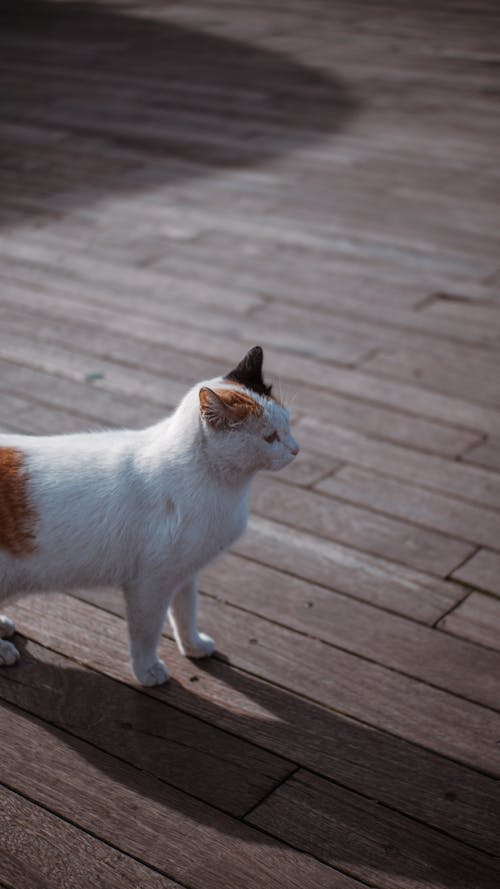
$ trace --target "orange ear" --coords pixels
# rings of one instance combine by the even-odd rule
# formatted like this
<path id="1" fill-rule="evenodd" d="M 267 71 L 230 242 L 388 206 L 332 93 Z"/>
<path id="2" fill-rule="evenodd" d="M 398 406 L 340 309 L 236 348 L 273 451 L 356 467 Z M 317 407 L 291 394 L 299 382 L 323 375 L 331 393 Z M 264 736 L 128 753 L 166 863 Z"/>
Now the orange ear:
<path id="1" fill-rule="evenodd" d="M 262 414 L 262 408 L 255 400 L 245 393 L 227 389 L 220 389 L 215 391 L 207 387 L 202 387 L 199 392 L 200 408 L 201 415 L 208 423 L 216 428 L 222 428 L 241 423 L 251 414 L 258 415 Z"/>

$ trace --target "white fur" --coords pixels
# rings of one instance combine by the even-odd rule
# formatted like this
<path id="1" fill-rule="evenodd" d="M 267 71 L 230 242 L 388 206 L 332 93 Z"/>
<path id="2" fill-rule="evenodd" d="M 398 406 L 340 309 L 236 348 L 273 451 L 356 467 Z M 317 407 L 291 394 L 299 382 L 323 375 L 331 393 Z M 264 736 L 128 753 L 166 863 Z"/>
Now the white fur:
<path id="1" fill-rule="evenodd" d="M 18 449 L 24 455 L 30 503 L 36 511 L 35 546 L 33 553 L 15 557 L 0 548 L 0 599 L 19 591 L 106 585 L 122 586 L 126 597 L 132 669 L 138 681 L 146 686 L 165 682 L 169 672 L 155 654 L 167 610 L 180 651 L 191 658 L 210 655 L 216 646 L 211 638 L 197 630 L 197 572 L 242 534 L 247 524 L 249 483 L 257 469 L 280 469 L 290 462 L 299 448 L 290 433 L 287 410 L 269 399 L 245 389 L 264 411 L 221 430 L 200 414 L 200 387 L 240 389 L 221 377 L 191 388 L 171 417 L 143 431 L 113 431 L 64 436 L 24 436 L 0 435 L 0 446 Z M 8 619 L 0 618 L 0 664 L 13 664 L 19 655 L 13 644 L 4 640 L 15 630 Z M 264 438 L 276 430 L 282 440 L 269 443 Z"/>

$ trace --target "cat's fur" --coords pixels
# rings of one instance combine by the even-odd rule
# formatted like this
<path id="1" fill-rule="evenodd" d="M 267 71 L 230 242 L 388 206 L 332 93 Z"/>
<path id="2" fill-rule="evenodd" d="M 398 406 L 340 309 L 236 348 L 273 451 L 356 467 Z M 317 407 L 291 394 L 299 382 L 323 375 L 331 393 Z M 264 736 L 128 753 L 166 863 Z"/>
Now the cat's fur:
<path id="1" fill-rule="evenodd" d="M 122 586 L 126 598 L 132 670 L 140 684 L 155 685 L 168 679 L 168 671 L 156 652 L 167 610 L 180 651 L 191 658 L 211 655 L 215 646 L 211 638 L 197 630 L 197 572 L 242 534 L 247 524 L 249 485 L 257 469 L 281 469 L 293 459 L 299 447 L 290 433 L 288 411 L 274 399 L 262 379 L 262 350 L 255 346 L 230 374 L 193 386 L 171 417 L 143 431 L 113 431 L 61 436 L 0 435 L 0 600 L 15 592 L 106 585 Z M 19 656 L 14 644 L 5 640 L 15 631 L 10 619 L 0 616 L 0 665 L 13 664 Z"/>

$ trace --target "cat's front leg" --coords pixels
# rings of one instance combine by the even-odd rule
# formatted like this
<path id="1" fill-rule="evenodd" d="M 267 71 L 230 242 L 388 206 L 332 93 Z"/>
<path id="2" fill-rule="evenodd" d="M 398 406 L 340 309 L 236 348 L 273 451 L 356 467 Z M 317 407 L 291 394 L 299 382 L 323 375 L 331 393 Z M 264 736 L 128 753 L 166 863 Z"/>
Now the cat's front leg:
<path id="1" fill-rule="evenodd" d="M 127 610 L 130 654 L 132 670 L 138 682 L 145 686 L 152 686 L 164 683 L 170 678 L 166 665 L 157 657 L 157 649 L 165 620 L 166 613 L 173 591 L 156 576 L 144 575 L 127 583 L 124 587 Z"/>
<path id="2" fill-rule="evenodd" d="M 180 651 L 183 655 L 193 658 L 200 658 L 210 656 L 215 650 L 215 641 L 205 633 L 199 633 L 197 625 L 197 600 L 198 596 L 197 583 L 197 576 L 192 576 L 177 588 L 174 598 L 169 609 L 168 614 L 175 638 Z"/>

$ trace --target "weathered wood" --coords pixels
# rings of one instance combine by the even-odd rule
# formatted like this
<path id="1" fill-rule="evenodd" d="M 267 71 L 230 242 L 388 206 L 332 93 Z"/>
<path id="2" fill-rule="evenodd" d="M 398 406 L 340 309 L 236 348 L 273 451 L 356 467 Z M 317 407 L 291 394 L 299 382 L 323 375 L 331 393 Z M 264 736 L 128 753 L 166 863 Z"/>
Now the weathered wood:
<path id="1" fill-rule="evenodd" d="M 10 756 L 0 760 L 0 781 L 96 837 L 193 889 L 252 887 L 259 883 L 272 887 L 282 886 L 283 872 L 287 875 L 288 886 L 302 889 L 305 880 L 313 879 L 315 884 L 326 889 L 337 879 L 342 889 L 355 889 L 357 882 L 351 883 L 329 867 L 231 818 L 76 738 L 4 704 L 0 709 L 0 721 L 3 743 L 9 746 Z"/>
<path id="2" fill-rule="evenodd" d="M 500 878 L 500 863 L 424 826 L 397 815 L 379 804 L 377 800 L 367 800 L 305 771 L 299 771 L 247 817 L 248 821 L 289 842 L 356 877 L 382 889 L 426 889 L 430 886 L 449 889 L 495 889 Z"/>
<path id="3" fill-rule="evenodd" d="M 151 870 L 132 858 L 34 804 L 3 786 L 0 786 L 0 853 L 2 885 L 14 889 L 51 889 L 60 886 L 69 889 L 80 889 L 84 886 L 96 889 L 135 889 L 140 885 L 141 889 L 176 889 L 179 884 Z"/>
<path id="4" fill-rule="evenodd" d="M 500 601 L 495 597 L 473 592 L 456 608 L 447 615 L 439 622 L 438 627 L 447 632 L 473 641 L 500 651 Z"/>
<path id="5" fill-rule="evenodd" d="M 252 807 L 294 769 L 292 764 L 172 708 L 156 704 L 146 696 L 106 677 L 76 665 L 64 658 L 30 642 L 14 674 L 5 670 L 0 672 L 0 697 L 94 745 L 99 748 L 176 787 L 235 816 L 240 816 Z"/>
<path id="6" fill-rule="evenodd" d="M 500 771 L 500 754 L 496 742 L 500 724 L 500 714 L 344 652 L 252 615 L 245 614 L 206 597 L 201 602 L 200 620 L 209 633 L 219 638 L 222 653 L 237 667 L 297 693 L 324 706 L 330 707 L 375 727 L 380 728 L 490 774 L 497 775 Z M 9 611 L 22 633 L 48 647 L 62 650 L 65 655 L 115 678 L 130 676 L 124 626 L 108 630 L 109 618 L 103 615 L 95 633 L 114 633 L 113 653 L 108 643 L 90 648 L 84 634 L 91 616 L 82 603 L 78 609 L 71 598 L 56 594 L 32 596 L 27 607 L 20 600 Z"/>
<path id="7" fill-rule="evenodd" d="M 120 320 L 117 324 L 115 313 L 101 312 L 102 324 L 96 325 L 99 306 L 91 314 L 86 303 L 81 307 L 81 314 L 86 320 L 80 325 L 75 325 L 77 310 L 74 299 L 56 301 L 53 296 L 46 302 L 57 305 L 55 317 L 51 312 L 48 317 L 40 312 L 43 293 L 26 294 L 26 288 L 4 286 L 4 299 L 8 298 L 9 290 L 15 290 L 10 299 L 35 309 L 35 313 L 0 307 L 4 339 L 1 345 L 3 358 L 12 358 L 13 351 L 5 351 L 6 343 L 12 346 L 18 359 L 29 363 L 33 349 L 23 348 L 27 336 L 32 336 L 38 353 L 49 356 L 51 361 L 62 360 L 61 371 L 68 366 L 59 348 L 71 340 L 74 354 L 77 349 L 85 355 L 95 355 L 105 379 L 123 379 L 123 392 L 137 383 L 143 388 L 143 397 L 156 402 L 163 397 L 171 404 L 176 403 L 182 394 L 179 379 L 191 383 L 214 376 L 224 371 L 220 363 L 191 358 L 154 343 L 146 343 L 116 331 L 124 319 L 124 306 L 120 311 Z M 478 434 L 431 421 L 394 410 L 321 391 L 309 386 L 294 384 L 293 389 L 293 409 L 379 436 L 449 456 L 460 454 L 479 440 Z M 156 387 L 152 376 L 144 377 L 146 367 L 163 376 Z M 126 372 L 123 367 L 124 356 L 137 369 Z M 117 369 L 109 364 L 110 357 L 123 366 Z M 108 323 L 116 329 L 108 332 L 103 325 Z M 138 319 L 137 330 L 144 326 L 144 322 Z M 158 338 L 159 330 L 157 321 L 154 334 Z M 129 323 L 136 325 L 133 315 Z"/>
<path id="8" fill-rule="evenodd" d="M 455 571 L 453 576 L 457 579 L 470 585 L 494 594 L 500 597 L 500 554 L 484 549 L 480 549 L 475 555 Z"/>
<path id="9" fill-rule="evenodd" d="M 252 515 L 245 536 L 233 545 L 233 552 L 330 589 L 428 624 L 432 624 L 464 597 L 463 588 L 455 583 L 439 579 L 407 567 L 289 527 L 274 521 Z"/>
<path id="10" fill-rule="evenodd" d="M 52 336 L 62 329 L 65 316 L 72 321 L 71 339 L 79 342 L 81 328 L 74 321 L 96 328 L 97 345 L 110 330 L 117 341 L 106 344 L 107 354 L 123 356 L 134 363 L 137 357 L 146 368 L 163 370 L 169 366 L 169 347 L 173 347 L 172 365 L 179 366 L 182 372 L 193 366 L 197 369 L 189 378 L 193 383 L 204 375 L 211 376 L 219 372 L 221 355 L 225 355 L 232 361 L 236 361 L 245 347 L 251 345 L 252 339 L 245 335 L 246 327 L 234 332 L 238 336 L 229 340 L 212 332 L 184 328 L 169 318 L 168 325 L 138 312 L 136 303 L 132 302 L 126 313 L 121 303 L 119 314 L 102 299 L 96 304 L 94 289 L 87 291 L 67 278 L 55 278 L 56 270 L 44 271 L 43 286 L 39 283 L 40 271 L 25 264 L 10 263 L 8 268 L 0 267 L 0 276 L 3 281 L 2 291 L 6 304 L 3 314 L 12 318 L 13 306 L 20 305 L 34 312 L 50 316 Z M 425 417 L 455 426 L 500 434 L 500 412 L 456 398 L 422 389 L 417 386 L 377 377 L 356 370 L 330 366 L 314 359 L 269 350 L 265 360 L 271 374 L 279 374 L 282 379 L 312 385 L 319 389 L 391 407 L 417 417 Z M 152 349 L 150 353 L 140 345 L 144 339 Z M 289 382 L 288 387 L 294 397 L 295 386 Z M 86 339 L 87 348 L 94 348 Z"/>
<path id="11" fill-rule="evenodd" d="M 165 392 L 166 385 L 158 376 L 151 374 L 147 371 L 136 368 L 131 372 L 126 368 L 108 360 L 102 356 L 96 359 L 64 347 L 40 343 L 34 350 L 32 340 L 25 336 L 1 333 L 0 338 L 0 358 L 5 361 L 11 361 L 48 373 L 61 376 L 75 382 L 91 382 L 94 387 L 121 396 L 137 399 L 142 391 L 143 401 L 158 405 L 157 414 L 177 403 L 185 393 L 187 387 L 175 381 L 168 381 L 168 396 Z"/>
<path id="12" fill-rule="evenodd" d="M 221 309 L 202 305 L 184 307 L 179 300 L 170 302 L 162 311 L 154 307 L 144 314 L 151 321 L 169 323 L 169 318 L 190 328 L 231 336 L 239 321 Z M 317 355 L 318 343 L 313 332 L 307 341 L 290 325 L 276 328 L 270 327 L 267 318 L 255 322 L 251 315 L 245 322 L 245 337 L 273 348 L 292 350 L 298 350 L 304 354 Z M 348 333 L 340 332 L 335 335 L 329 332 L 319 353 L 324 358 L 348 364 L 354 363 L 369 354 L 373 342 L 367 336 L 357 335 L 355 331 Z M 137 311 L 136 296 L 129 292 L 127 300 L 122 297 L 122 292 L 117 293 L 106 289 L 106 296 L 96 297 L 95 286 L 91 289 L 89 284 L 83 285 L 78 281 L 77 290 L 78 295 L 89 297 L 91 302 L 111 308 Z M 0 248 L 0 256 L 7 260 L 16 259 L 31 263 L 37 260 L 41 261 L 41 272 L 45 274 L 46 249 L 30 246 L 24 249 L 16 242 L 10 243 L 3 239 Z M 48 268 L 58 263 L 55 256 L 50 263 L 50 250 Z M 112 270 L 116 267 L 110 264 Z"/>
<path id="13" fill-rule="evenodd" d="M 500 547 L 500 516 L 498 512 L 470 504 L 447 495 L 425 489 L 416 485 L 355 466 L 346 465 L 315 485 L 318 490 L 343 500 L 368 507 L 378 513 L 385 513 L 396 516 L 418 525 L 435 529 L 458 538 L 495 549 Z"/>
<path id="14" fill-rule="evenodd" d="M 432 390 L 498 407 L 500 388 L 498 381 L 498 359 L 494 353 L 485 354 L 480 350 L 462 348 L 444 353 L 439 349 L 422 353 L 396 350 L 383 351 L 364 363 L 363 369 L 374 373 L 418 382 Z"/>
<path id="15" fill-rule="evenodd" d="M 166 639 L 162 642 L 164 654 L 175 678 L 166 686 L 142 692 L 284 756 L 368 795 L 375 796 L 392 806 L 489 851 L 500 853 L 500 844 L 495 822 L 491 815 L 499 801 L 496 781 L 405 741 L 323 708 L 248 674 L 243 673 L 219 659 L 194 664 L 180 656 L 174 643 Z M 54 612 L 48 599 L 48 619 L 54 624 L 54 632 L 48 635 L 42 619 L 36 615 L 31 625 L 23 619 L 23 629 L 29 629 L 31 637 L 50 642 L 51 647 L 98 668 L 100 672 L 130 684 L 131 680 L 125 643 L 125 629 L 122 622 L 101 611 L 74 600 L 62 609 L 60 599 Z M 95 599 L 111 613 L 124 615 L 123 599 L 114 589 L 78 593 L 87 600 Z M 81 629 L 90 623 L 94 628 L 91 652 Z"/>
<path id="16" fill-rule="evenodd" d="M 213 597 L 366 658 L 493 708 L 500 708 L 499 680 L 500 659 L 477 646 L 451 642 L 432 629 L 278 571 L 232 555 L 227 555 L 201 574 L 201 588 Z"/>
<path id="17" fill-rule="evenodd" d="M 95 361 L 88 361 L 87 366 L 74 374 L 72 379 L 65 379 L 56 373 L 45 371 L 34 362 L 32 367 L 0 359 L 0 393 L 12 393 L 22 395 L 26 392 L 31 399 L 47 404 L 51 407 L 61 408 L 75 415 L 75 430 L 80 417 L 87 419 L 87 429 L 119 424 L 124 428 L 139 427 L 158 420 L 165 412 L 137 398 L 131 399 L 106 391 L 97 384 L 101 381 L 92 377 L 85 382 L 85 375 L 100 373 L 99 366 Z"/>
<path id="18" fill-rule="evenodd" d="M 297 437 L 312 451 L 348 461 L 356 465 L 429 488 L 443 492 L 480 505 L 497 509 L 500 501 L 500 475 L 487 469 L 444 459 L 435 455 L 419 453 L 390 443 L 374 440 L 353 431 L 305 416 L 296 426 Z"/>
<path id="19" fill-rule="evenodd" d="M 464 454 L 464 461 L 484 466 L 500 472 L 500 437 L 489 437 L 487 440 L 472 448 Z"/>
<path id="20" fill-rule="evenodd" d="M 282 522 L 320 536 L 412 567 L 418 570 L 445 577 L 474 552 L 475 547 L 432 531 L 365 510 L 357 506 L 331 499 L 312 492 L 304 492 L 268 478 L 257 480 L 253 487 L 251 504 L 254 511 L 267 518 Z"/>
<path id="21" fill-rule="evenodd" d="M 500 125 L 496 112 L 499 12 L 494 0 L 468 8 L 391 2 L 233 3 L 230 16 L 221 0 L 168 4 L 98 0 L 90 6 L 42 1 L 2 6 L 0 65 L 3 85 L 0 232 L 0 427 L 26 433 L 66 432 L 110 426 L 141 428 L 166 416 L 189 385 L 229 368 L 257 341 L 265 347 L 265 374 L 291 409 L 302 455 L 277 478 L 261 479 L 255 497 L 260 512 L 236 551 L 202 575 L 201 619 L 223 650 L 206 664 L 182 659 L 168 637 L 161 644 L 174 678 L 167 687 L 139 691 L 132 687 L 121 600 L 116 591 L 86 590 L 83 600 L 34 596 L 11 608 L 36 641 L 18 639 L 25 661 L 1 672 L 0 684 L 28 713 L 5 719 L 0 768 L 31 800 L 16 796 L 24 814 L 0 841 L 17 867 L 14 876 L 0 865 L 0 883 L 11 889 L 45 885 L 170 885 L 166 872 L 188 889 L 256 885 L 468 889 L 491 882 L 475 850 L 499 857 L 497 783 L 483 771 L 498 774 L 498 571 L 500 499 L 498 152 Z M 305 768 L 254 811 L 269 816 L 270 833 L 287 832 L 314 854 L 305 857 L 219 810 L 243 814 L 281 779 L 283 762 Z M 133 702 L 154 733 L 119 728 L 122 710 L 135 727 Z M 313 858 L 335 859 L 344 876 Z"/>
<path id="22" fill-rule="evenodd" d="M 0 425 L 2 430 L 18 432 L 22 434 L 53 434 L 56 429 L 59 434 L 89 431 L 92 427 L 92 422 L 84 417 L 53 407 L 49 407 L 26 398 L 22 399 L 4 392 L 0 390 Z"/>

